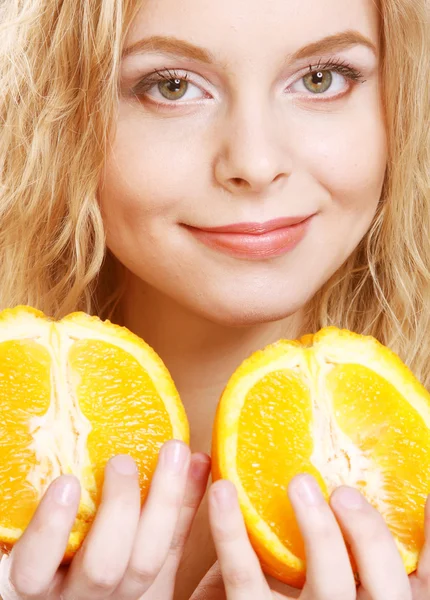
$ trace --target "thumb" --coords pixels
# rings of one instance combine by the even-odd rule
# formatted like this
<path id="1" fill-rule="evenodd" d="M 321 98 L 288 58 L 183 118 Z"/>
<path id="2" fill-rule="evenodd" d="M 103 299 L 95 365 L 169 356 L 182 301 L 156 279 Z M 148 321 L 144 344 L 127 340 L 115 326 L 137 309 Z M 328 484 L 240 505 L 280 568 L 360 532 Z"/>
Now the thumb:
<path id="1" fill-rule="evenodd" d="M 225 589 L 218 561 L 217 561 L 205 575 L 192 595 L 190 600 L 227 600 Z"/>

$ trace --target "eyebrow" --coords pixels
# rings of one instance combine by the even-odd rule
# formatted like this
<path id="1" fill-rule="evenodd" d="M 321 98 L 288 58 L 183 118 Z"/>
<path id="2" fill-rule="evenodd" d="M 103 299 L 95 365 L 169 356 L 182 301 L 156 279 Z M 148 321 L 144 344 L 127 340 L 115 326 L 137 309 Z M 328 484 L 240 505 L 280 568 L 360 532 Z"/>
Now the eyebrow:
<path id="1" fill-rule="evenodd" d="M 122 58 L 135 54 L 146 52 L 161 52 L 190 59 L 209 64 L 217 62 L 215 58 L 208 50 L 183 40 L 173 37 L 157 36 L 152 36 L 137 41 L 128 47 L 123 51 Z M 314 42 L 307 44 L 289 56 L 289 60 L 298 60 L 310 57 L 316 55 L 341 50 L 356 45 L 362 45 L 368 47 L 377 56 L 377 49 L 371 40 L 359 32 L 354 30 L 348 30 L 346 31 L 330 35 Z"/>

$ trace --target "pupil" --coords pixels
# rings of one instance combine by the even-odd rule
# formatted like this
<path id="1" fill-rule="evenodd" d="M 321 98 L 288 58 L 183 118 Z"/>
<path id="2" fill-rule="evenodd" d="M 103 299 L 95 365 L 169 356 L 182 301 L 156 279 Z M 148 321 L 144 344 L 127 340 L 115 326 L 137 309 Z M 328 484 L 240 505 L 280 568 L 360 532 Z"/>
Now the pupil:
<path id="1" fill-rule="evenodd" d="M 170 80 L 168 86 L 170 91 L 175 92 L 175 91 L 179 91 L 181 87 L 181 80 L 179 79 L 173 79 L 175 80 Z"/>
<path id="2" fill-rule="evenodd" d="M 323 73 L 321 72 L 317 72 L 319 73 L 314 73 L 313 78 L 312 77 L 314 85 L 315 84 L 319 84 L 321 83 L 323 78 Z"/>

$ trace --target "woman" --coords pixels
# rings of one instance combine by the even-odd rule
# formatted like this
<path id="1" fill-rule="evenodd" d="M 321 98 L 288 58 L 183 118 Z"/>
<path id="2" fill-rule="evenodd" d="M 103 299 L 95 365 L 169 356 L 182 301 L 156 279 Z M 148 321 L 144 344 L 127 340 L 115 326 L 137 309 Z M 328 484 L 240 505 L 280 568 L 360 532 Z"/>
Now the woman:
<path id="1" fill-rule="evenodd" d="M 1 66 L 1 182 L 0 271 L 2 307 L 28 303 L 56 317 L 80 309 L 123 324 L 150 343 L 165 361 L 181 394 L 191 424 L 193 457 L 182 444 L 170 442 L 163 448 L 149 499 L 139 517 L 136 469 L 129 457 L 115 457 L 107 466 L 103 502 L 88 538 L 69 569 L 58 569 L 77 506 L 80 486 L 72 476 L 64 476 L 51 485 L 33 520 L 9 557 L 3 559 L 2 598 L 156 600 L 264 598 L 422 600 L 430 597 L 430 549 L 425 545 L 417 573 L 408 579 L 392 539 L 379 514 L 349 487 L 337 490 L 327 505 L 310 477 L 298 476 L 288 489 L 306 545 L 309 578 L 302 592 L 264 578 L 244 531 L 234 491 L 228 482 L 218 482 L 209 489 L 210 531 L 203 504 L 190 535 L 190 528 L 207 481 L 212 420 L 219 395 L 232 372 L 249 353 L 282 337 L 293 338 L 329 323 L 376 336 L 401 356 L 425 385 L 430 386 L 428 353 L 430 257 L 429 15 L 425 0 L 327 0 L 180 0 L 98 0 L 7 0 L 2 4 Z M 341 530 L 352 547 L 363 584 L 356 588 Z M 216 559 L 212 535 L 220 564 L 198 583 Z"/>

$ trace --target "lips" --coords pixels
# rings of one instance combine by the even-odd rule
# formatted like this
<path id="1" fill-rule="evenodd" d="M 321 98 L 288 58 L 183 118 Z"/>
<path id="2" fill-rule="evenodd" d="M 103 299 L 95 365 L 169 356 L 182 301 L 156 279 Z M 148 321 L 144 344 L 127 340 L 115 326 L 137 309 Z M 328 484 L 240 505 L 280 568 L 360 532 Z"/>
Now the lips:
<path id="1" fill-rule="evenodd" d="M 281 218 L 262 223 L 253 222 L 232 224 L 218 227 L 204 228 L 185 226 L 199 241 L 212 248 L 237 257 L 256 260 L 278 256 L 294 249 L 306 234 L 312 215 L 304 216 Z"/>
<path id="2" fill-rule="evenodd" d="M 263 223 L 253 222 L 233 224 L 218 227 L 206 228 L 198 228 L 202 231 L 205 231 L 211 233 L 243 233 L 255 235 L 263 234 L 275 230 L 299 224 L 309 218 L 309 216 L 299 216 L 297 217 L 284 217 L 271 220 Z"/>

